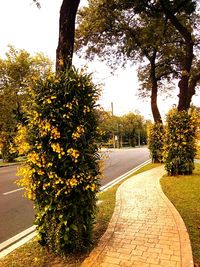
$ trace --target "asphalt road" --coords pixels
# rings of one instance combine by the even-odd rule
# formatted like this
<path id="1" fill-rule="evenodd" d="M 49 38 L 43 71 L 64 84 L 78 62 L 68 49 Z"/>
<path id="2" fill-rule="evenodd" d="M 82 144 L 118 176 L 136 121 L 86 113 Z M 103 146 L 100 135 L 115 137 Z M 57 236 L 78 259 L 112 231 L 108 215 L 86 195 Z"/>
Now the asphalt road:
<path id="1" fill-rule="evenodd" d="M 14 183 L 18 179 L 16 176 L 17 166 L 11 166 L 9 167 L 4 167 L 0 168 L 0 243 L 10 238 L 31 226 L 34 219 L 33 206 L 32 202 L 27 200 L 23 196 L 23 191 L 12 191 L 20 188 Z"/>
<path id="2" fill-rule="evenodd" d="M 149 159 L 149 152 L 147 148 L 145 147 L 139 147 L 141 148 L 114 149 L 116 150 L 111 149 L 107 150 L 103 150 L 102 153 L 105 158 L 104 174 L 101 182 L 101 186 L 106 184 L 112 180 L 118 177 L 132 169 L 136 167 L 144 162 Z"/>
<path id="3" fill-rule="evenodd" d="M 28 200 L 23 197 L 23 190 L 19 190 L 19 187 L 14 183 L 18 179 L 16 176 L 17 166 L 11 166 L 7 167 L 0 168 L 0 243 L 1 243 L 28 228 L 32 225 L 34 218 L 33 206 L 32 202 Z M 137 148 L 131 149 L 129 148 L 127 149 L 103 150 L 102 153 L 105 163 L 104 176 L 101 181 L 101 184 L 104 185 L 135 167 L 146 161 L 149 157 L 149 153 L 147 148 Z"/>

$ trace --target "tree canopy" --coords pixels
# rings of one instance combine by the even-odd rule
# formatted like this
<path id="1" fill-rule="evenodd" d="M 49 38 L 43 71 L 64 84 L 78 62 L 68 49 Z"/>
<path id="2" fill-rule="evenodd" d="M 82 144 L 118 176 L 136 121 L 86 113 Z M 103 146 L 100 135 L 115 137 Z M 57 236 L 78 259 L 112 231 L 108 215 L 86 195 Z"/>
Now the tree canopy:
<path id="1" fill-rule="evenodd" d="M 199 72 L 194 73 L 194 68 L 197 72 L 199 61 L 197 52 L 193 57 L 193 51 L 198 50 L 198 41 L 199 37 L 196 29 L 199 19 L 199 15 L 196 8 L 196 1 L 163 1 L 140 1 L 90 0 L 88 6 L 81 9 L 79 13 L 78 22 L 76 50 L 85 53 L 87 59 L 93 59 L 95 55 L 115 66 L 124 65 L 129 60 L 140 65 L 139 72 L 139 77 L 142 83 L 142 88 L 145 93 L 151 92 L 151 103 L 154 120 L 159 122 L 161 119 L 157 106 L 157 91 L 162 89 L 161 94 L 173 86 L 173 78 L 178 78 L 180 91 L 179 98 L 179 109 L 188 109 L 197 84 L 199 80 Z M 190 73 L 186 80 L 186 73 Z"/>

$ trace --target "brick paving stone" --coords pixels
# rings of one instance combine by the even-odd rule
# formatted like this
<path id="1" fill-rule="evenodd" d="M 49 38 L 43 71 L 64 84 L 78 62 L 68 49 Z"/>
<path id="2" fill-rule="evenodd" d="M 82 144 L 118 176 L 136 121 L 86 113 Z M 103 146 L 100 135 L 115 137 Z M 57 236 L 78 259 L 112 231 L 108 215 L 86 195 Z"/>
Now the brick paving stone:
<path id="1" fill-rule="evenodd" d="M 161 166 L 135 176 L 124 182 L 119 188 L 117 192 L 115 209 L 107 230 L 101 239 L 98 245 L 90 254 L 88 258 L 82 263 L 81 267 L 193 267 L 193 262 L 190 241 L 186 228 L 182 219 L 177 211 L 162 192 L 159 182 L 160 178 L 164 175 L 164 168 Z"/>

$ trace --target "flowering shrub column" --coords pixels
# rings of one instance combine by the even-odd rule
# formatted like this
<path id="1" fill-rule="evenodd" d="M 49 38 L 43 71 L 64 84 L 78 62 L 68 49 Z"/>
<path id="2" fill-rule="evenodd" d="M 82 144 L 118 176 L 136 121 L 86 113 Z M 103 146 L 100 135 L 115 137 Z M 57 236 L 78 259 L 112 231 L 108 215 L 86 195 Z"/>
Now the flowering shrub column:
<path id="1" fill-rule="evenodd" d="M 99 160 L 97 141 L 99 137 L 98 134 L 98 122 L 96 109 L 96 101 L 98 97 L 98 93 L 95 87 L 91 82 L 90 77 L 73 69 L 58 77 L 55 75 L 50 75 L 44 80 L 37 80 L 32 92 L 34 99 L 34 109 L 31 113 L 28 128 L 28 142 L 30 146 L 28 155 L 27 165 L 21 169 L 22 178 L 19 183 L 26 186 L 28 196 L 34 200 L 36 216 L 35 222 L 39 233 L 39 242 L 50 250 L 59 254 L 69 251 L 82 251 L 88 248 L 91 244 L 92 231 L 94 220 L 96 204 L 96 194 L 98 190 L 99 183 L 98 179 L 99 171 L 98 159 Z"/>
<path id="2" fill-rule="evenodd" d="M 192 174 L 194 166 L 194 159 L 196 151 L 195 142 L 196 137 L 197 119 L 195 111 L 193 110 L 189 113 L 186 111 L 178 111 L 174 108 L 169 112 L 167 116 L 166 137 L 163 155 L 165 162 L 165 167 L 169 175 L 177 175 Z"/>
<path id="3" fill-rule="evenodd" d="M 153 163 L 158 163 L 163 162 L 163 157 L 162 157 L 164 141 L 164 129 L 163 124 L 159 123 L 155 123 L 155 124 L 150 125 L 149 124 L 147 133 L 148 141 L 148 147 L 150 151 L 151 158 Z"/>

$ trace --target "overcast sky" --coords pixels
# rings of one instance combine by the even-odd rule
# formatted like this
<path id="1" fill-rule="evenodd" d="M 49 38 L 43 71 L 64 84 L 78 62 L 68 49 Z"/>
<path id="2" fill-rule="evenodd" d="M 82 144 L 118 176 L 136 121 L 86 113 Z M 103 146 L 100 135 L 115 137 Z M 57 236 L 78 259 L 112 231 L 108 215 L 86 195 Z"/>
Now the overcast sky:
<path id="1" fill-rule="evenodd" d="M 58 33 L 59 11 L 62 1 L 63 0 L 40 0 L 42 8 L 38 10 L 31 0 L 0 0 L 0 56 L 3 57 L 7 49 L 8 44 L 14 45 L 17 48 L 25 49 L 32 54 L 38 52 L 42 52 L 53 60 L 55 60 L 55 55 L 58 39 Z M 97 61 L 91 63 L 80 61 L 75 57 L 74 63 L 76 67 L 80 68 L 81 65 L 88 64 L 90 72 L 94 72 L 94 81 L 98 82 L 100 81 L 104 83 L 101 100 L 100 101 L 101 105 L 107 110 L 111 110 L 111 101 L 114 105 L 114 113 L 118 115 L 124 114 L 129 112 L 137 110 L 147 118 L 152 118 L 149 100 L 145 101 L 139 100 L 137 96 L 136 97 L 138 87 L 137 74 L 135 68 L 129 66 L 124 70 L 117 70 L 114 76 L 110 74 L 110 69 L 104 64 Z M 178 100 L 177 97 L 171 99 L 163 100 L 159 97 L 159 108 L 163 116 L 167 112 L 171 105 L 177 104 Z M 194 97 L 194 103 L 200 105 L 199 95 Z M 86 0 L 81 0 L 81 4 L 85 4 Z"/>

